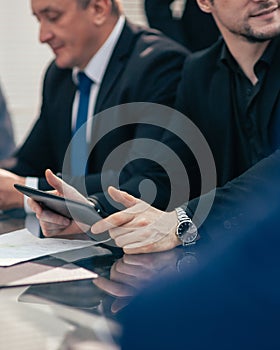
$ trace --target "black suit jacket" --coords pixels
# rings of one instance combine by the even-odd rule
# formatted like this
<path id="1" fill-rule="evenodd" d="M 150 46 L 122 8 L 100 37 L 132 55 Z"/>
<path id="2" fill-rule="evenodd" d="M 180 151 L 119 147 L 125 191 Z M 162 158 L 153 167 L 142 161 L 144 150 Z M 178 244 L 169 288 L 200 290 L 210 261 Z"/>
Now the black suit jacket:
<path id="1" fill-rule="evenodd" d="M 196 0 L 188 0 L 183 11 L 182 17 L 178 19 L 173 17 L 169 6 L 175 1 L 173 0 L 145 0 L 145 11 L 150 26 L 160 30 L 165 34 L 184 45 L 193 52 L 206 48 L 213 44 L 219 37 L 219 31 L 212 16 L 200 10 Z"/>
<path id="2" fill-rule="evenodd" d="M 118 315 L 122 326 L 122 336 L 120 342 L 122 350 L 133 349 L 184 349 L 195 350 L 214 349 L 219 350 L 250 349 L 267 349 L 272 350 L 280 348 L 280 340 L 278 334 L 278 323 L 280 308 L 279 298 L 280 286 L 279 280 L 280 266 L 279 246 L 280 242 L 279 229 L 279 209 L 272 220 L 263 220 L 263 224 L 245 231 L 242 236 L 237 237 L 225 246 L 221 240 L 213 242 L 202 247 L 197 247 L 196 253 L 186 247 L 186 252 L 190 251 L 193 256 L 199 255 L 201 259 L 196 267 L 190 268 L 186 265 L 185 270 L 181 270 L 180 276 L 174 274 L 168 278 L 166 275 L 153 281 L 152 285 L 139 295 Z"/>
<path id="3" fill-rule="evenodd" d="M 174 104 L 177 85 L 179 81 L 182 67 L 187 53 L 185 49 L 157 32 L 126 23 L 114 50 L 103 79 L 97 98 L 95 109 L 95 114 L 114 106 L 132 102 L 151 102 L 170 106 Z M 76 88 L 72 80 L 72 70 L 58 68 L 53 61 L 48 68 L 44 80 L 41 114 L 28 137 L 16 154 L 17 164 L 12 170 L 16 173 L 25 176 L 41 177 L 39 188 L 46 189 L 46 183 L 43 178 L 45 169 L 49 168 L 56 172 L 61 172 L 66 150 L 71 139 L 71 122 L 72 106 Z M 102 193 L 100 179 L 103 162 L 115 147 L 128 139 L 137 137 L 138 130 L 143 137 L 154 133 L 147 127 L 147 134 L 141 132 L 144 128 L 129 125 L 128 127 L 115 130 L 92 152 L 88 167 L 89 174 L 86 179 L 87 194 L 99 194 L 99 199 L 107 204 Z M 138 196 L 138 185 L 147 169 L 151 178 L 154 178 L 152 169 L 148 170 L 148 164 L 142 172 L 141 166 L 131 166 L 122 181 L 122 188 Z M 68 181 L 73 185 L 80 189 L 81 179 L 75 178 Z M 159 194 L 156 202 L 159 206 L 162 202 Z M 115 210 L 109 206 L 107 212 Z M 157 175 L 161 177 L 161 169 Z M 153 135 L 158 138 L 157 132 Z"/>
<path id="4" fill-rule="evenodd" d="M 196 270 L 184 270 L 181 277 L 163 278 L 156 280 L 150 288 L 137 297 L 119 316 L 123 326 L 121 345 L 122 349 L 179 349 L 183 348 L 194 349 L 278 349 L 280 345 L 277 327 L 280 309 L 279 298 L 280 285 L 278 281 L 280 262 L 279 256 L 280 168 L 280 155 L 279 144 L 280 140 L 279 63 L 279 46 L 264 86 L 265 92 L 261 98 L 259 112 L 266 116 L 263 120 L 263 152 L 259 161 L 238 176 L 235 171 L 232 152 L 238 139 L 234 139 L 234 132 L 227 70 L 218 64 L 221 42 L 206 53 L 191 57 L 184 70 L 183 88 L 179 95 L 180 107 L 202 130 L 212 149 L 217 165 L 219 187 L 216 193 L 211 211 L 201 228 L 202 238 L 196 245 L 196 249 L 202 261 Z M 191 215 L 194 212 L 198 199 L 185 203 Z M 207 202 L 209 193 L 199 199 Z M 186 251 L 193 252 L 192 247 L 185 247 Z M 213 241 L 204 239 L 208 234 Z"/>
<path id="5" fill-rule="evenodd" d="M 280 70 L 280 49 L 279 38 L 275 38 L 277 45 L 272 62 L 262 88 L 263 92 L 259 95 L 257 118 L 259 122 L 260 138 L 260 151 L 256 163 L 249 163 L 241 171 L 235 156 L 235 149 L 240 141 L 236 132 L 235 119 L 230 90 L 231 86 L 229 71 L 220 61 L 221 49 L 223 43 L 222 39 L 210 48 L 202 52 L 194 54 L 187 59 L 184 69 L 183 78 L 178 91 L 177 107 L 198 126 L 206 139 L 212 151 L 216 165 L 218 187 L 213 206 L 208 217 L 202 226 L 215 237 L 225 227 L 225 232 L 243 232 L 244 228 L 258 223 L 264 218 L 274 213 L 279 206 L 277 196 L 279 184 L 279 153 L 278 149 L 280 144 L 280 86 L 279 82 Z M 199 200 L 195 199 L 185 204 L 191 216 L 195 211 Z M 201 199 L 207 201 L 210 195 L 206 195 Z M 200 185 L 194 182 L 194 187 Z M 196 196 L 200 193 L 197 188 Z M 191 174 L 190 177 L 198 177 Z"/>

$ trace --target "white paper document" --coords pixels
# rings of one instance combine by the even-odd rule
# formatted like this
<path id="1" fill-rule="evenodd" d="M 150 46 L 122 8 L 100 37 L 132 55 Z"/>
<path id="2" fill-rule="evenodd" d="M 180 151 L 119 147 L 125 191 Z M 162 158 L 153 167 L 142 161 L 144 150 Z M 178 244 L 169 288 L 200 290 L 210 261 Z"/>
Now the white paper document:
<path id="1" fill-rule="evenodd" d="M 96 244 L 94 241 L 62 239 L 58 238 L 38 238 L 34 236 L 26 229 L 20 230 L 5 234 L 0 235 L 0 266 L 10 266 L 25 261 L 31 260 L 40 257 L 64 251 L 67 251 L 75 249 L 82 248 Z"/>

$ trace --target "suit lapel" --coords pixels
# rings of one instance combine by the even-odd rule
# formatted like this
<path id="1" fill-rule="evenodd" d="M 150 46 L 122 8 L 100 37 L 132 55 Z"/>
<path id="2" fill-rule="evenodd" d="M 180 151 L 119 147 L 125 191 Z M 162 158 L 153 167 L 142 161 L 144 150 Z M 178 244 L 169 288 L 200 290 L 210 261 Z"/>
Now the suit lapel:
<path id="1" fill-rule="evenodd" d="M 131 48 L 133 45 L 136 38 L 136 34 L 138 30 L 132 25 L 126 22 L 123 30 L 111 57 L 103 79 L 100 88 L 95 107 L 95 114 L 107 108 L 112 106 L 106 101 L 109 94 L 113 88 L 117 85 L 116 81 L 120 75 L 124 68 L 127 60 L 131 52 Z"/>
<path id="2" fill-rule="evenodd" d="M 55 123 L 57 126 L 54 130 L 63 130 L 57 136 L 55 133 L 55 138 L 54 142 L 58 144 L 56 153 L 61 163 L 62 164 L 67 148 L 72 137 L 71 125 L 72 117 L 72 109 L 74 96 L 76 92 L 76 87 L 72 80 L 72 74 L 70 70 L 62 81 L 61 78 L 61 92 L 56 98 L 56 109 L 57 113 L 53 115 L 56 117 Z M 63 101 L 63 103 L 60 102 Z"/>
<path id="3" fill-rule="evenodd" d="M 214 130 L 210 135 L 211 138 L 210 143 L 216 162 L 217 170 L 220 182 L 220 183 L 224 183 L 227 179 L 232 177 L 234 172 L 234 162 L 229 162 L 228 159 L 234 159 L 235 145 L 234 146 L 235 138 L 234 139 L 235 131 L 235 127 L 231 94 L 230 89 L 231 90 L 229 73 L 222 63 L 218 63 L 217 71 L 214 75 L 209 93 L 210 118 L 209 122 L 212 126 L 209 125 L 209 130 Z M 221 152 L 221 147 L 223 148 L 223 152 Z"/>

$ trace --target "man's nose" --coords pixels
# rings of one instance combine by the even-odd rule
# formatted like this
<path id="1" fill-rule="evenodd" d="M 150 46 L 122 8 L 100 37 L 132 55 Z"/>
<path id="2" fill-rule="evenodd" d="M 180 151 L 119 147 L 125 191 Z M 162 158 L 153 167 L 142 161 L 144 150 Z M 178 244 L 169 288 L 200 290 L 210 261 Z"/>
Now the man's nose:
<path id="1" fill-rule="evenodd" d="M 45 23 L 42 23 L 41 21 L 40 26 L 39 39 L 41 43 L 47 43 L 53 36 L 53 34 L 49 26 Z"/>

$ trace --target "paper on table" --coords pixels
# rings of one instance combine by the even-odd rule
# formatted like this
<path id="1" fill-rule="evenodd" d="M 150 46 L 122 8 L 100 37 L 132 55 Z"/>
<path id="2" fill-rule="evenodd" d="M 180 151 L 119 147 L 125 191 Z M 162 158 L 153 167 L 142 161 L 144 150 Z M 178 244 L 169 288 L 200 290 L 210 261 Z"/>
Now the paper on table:
<path id="1" fill-rule="evenodd" d="M 56 238 L 43 238 L 41 239 L 34 236 L 26 229 L 16 231 L 9 233 L 0 235 L 0 266 L 10 266 L 21 262 L 56 253 L 89 246 L 99 243 L 99 242 L 80 240 L 72 240 Z"/>

